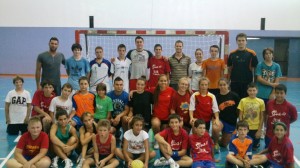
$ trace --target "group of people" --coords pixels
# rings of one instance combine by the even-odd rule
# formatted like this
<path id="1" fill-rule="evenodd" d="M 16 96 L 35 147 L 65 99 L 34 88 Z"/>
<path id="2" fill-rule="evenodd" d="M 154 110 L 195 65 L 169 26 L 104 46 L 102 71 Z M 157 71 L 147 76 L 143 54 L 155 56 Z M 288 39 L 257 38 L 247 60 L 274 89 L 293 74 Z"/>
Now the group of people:
<path id="1" fill-rule="evenodd" d="M 72 167 L 73 163 L 69 157 L 75 149 L 79 155 L 77 167 L 88 167 L 94 165 L 98 167 L 117 167 L 120 160 L 124 160 L 127 166 L 131 167 L 133 161 L 138 159 L 144 162 L 144 166 L 148 167 L 149 161 L 157 155 L 163 156 L 154 162 L 154 166 L 170 165 L 170 167 L 215 167 L 214 153 L 219 152 L 221 147 L 229 146 L 229 153 L 226 159 L 226 167 L 257 167 L 261 164 L 269 164 L 275 167 L 294 167 L 293 146 L 288 137 L 291 123 L 297 120 L 297 109 L 285 99 L 287 88 L 278 82 L 281 75 L 280 66 L 274 62 L 273 50 L 269 47 L 263 50 L 264 61 L 259 63 L 256 54 L 253 50 L 246 48 L 247 36 L 243 33 L 239 33 L 236 38 L 238 48 L 230 53 L 226 66 L 224 61 L 219 57 L 219 45 L 210 45 L 210 56 L 207 60 L 203 60 L 203 51 L 199 47 L 195 51 L 196 61 L 192 63 L 191 58 L 183 53 L 183 42 L 179 40 L 175 42 L 175 53 L 169 58 L 162 55 L 162 45 L 157 43 L 154 47 L 155 55 L 143 48 L 144 40 L 140 35 L 135 38 L 136 49 L 131 50 L 126 54 L 126 45 L 120 44 L 117 48 L 119 56 L 110 60 L 103 58 L 104 49 L 99 46 L 95 48 L 96 58 L 90 62 L 81 56 L 82 46 L 76 43 L 72 45 L 73 56 L 66 60 L 62 53 L 56 52 L 60 41 L 54 37 L 49 40 L 49 51 L 40 54 L 37 59 L 36 68 L 36 81 L 37 89 L 31 101 L 30 93 L 23 88 L 24 79 L 18 76 L 13 79 L 15 89 L 10 91 L 6 98 L 5 112 L 8 134 L 18 134 L 21 130 L 22 136 L 17 145 L 14 158 L 7 162 L 7 167 L 50 167 L 57 167 L 60 160 L 65 161 L 65 167 Z M 61 87 L 60 76 L 60 64 L 64 64 L 68 75 L 68 82 Z M 265 143 L 265 149 L 252 157 L 252 151 L 257 152 L 260 146 L 260 138 L 266 130 Z M 47 152 L 55 155 L 52 160 L 47 156 Z M 228 67 L 228 76 L 224 73 Z M 150 75 L 146 74 L 150 68 Z M 112 80 L 113 84 L 108 83 Z"/>

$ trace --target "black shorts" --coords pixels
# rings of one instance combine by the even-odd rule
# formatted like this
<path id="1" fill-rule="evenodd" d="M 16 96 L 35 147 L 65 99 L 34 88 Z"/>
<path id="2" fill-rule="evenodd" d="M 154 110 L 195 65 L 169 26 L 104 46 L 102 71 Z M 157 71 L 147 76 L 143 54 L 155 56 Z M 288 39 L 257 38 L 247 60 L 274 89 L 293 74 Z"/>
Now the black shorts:
<path id="1" fill-rule="evenodd" d="M 19 133 L 20 130 L 22 135 L 24 133 L 27 132 L 27 128 L 28 124 L 8 124 L 6 132 L 10 135 L 18 135 Z"/>

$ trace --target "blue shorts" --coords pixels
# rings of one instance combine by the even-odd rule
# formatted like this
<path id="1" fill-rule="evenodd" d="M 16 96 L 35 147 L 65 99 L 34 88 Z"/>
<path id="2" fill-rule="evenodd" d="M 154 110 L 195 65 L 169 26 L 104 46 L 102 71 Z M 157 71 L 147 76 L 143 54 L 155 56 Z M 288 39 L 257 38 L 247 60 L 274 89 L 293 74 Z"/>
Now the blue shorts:
<path id="1" fill-rule="evenodd" d="M 29 161 L 34 157 L 30 156 L 23 155 L 24 158 L 28 161 Z"/>
<path id="2" fill-rule="evenodd" d="M 80 117 L 79 117 L 76 115 L 74 115 L 72 119 L 76 124 L 76 127 L 79 128 L 83 125 L 82 121 L 81 121 Z"/>
<path id="3" fill-rule="evenodd" d="M 271 160 L 269 160 L 270 166 L 270 168 L 284 168 L 284 166 L 282 166 Z"/>
<path id="4" fill-rule="evenodd" d="M 231 134 L 235 131 L 236 127 L 235 126 L 230 124 L 226 122 L 221 120 L 221 121 L 223 124 L 223 128 L 222 132 L 224 132 L 228 134 Z"/>
<path id="5" fill-rule="evenodd" d="M 211 161 L 195 161 L 197 162 L 193 162 L 192 167 L 193 168 L 216 168 L 215 163 Z"/>

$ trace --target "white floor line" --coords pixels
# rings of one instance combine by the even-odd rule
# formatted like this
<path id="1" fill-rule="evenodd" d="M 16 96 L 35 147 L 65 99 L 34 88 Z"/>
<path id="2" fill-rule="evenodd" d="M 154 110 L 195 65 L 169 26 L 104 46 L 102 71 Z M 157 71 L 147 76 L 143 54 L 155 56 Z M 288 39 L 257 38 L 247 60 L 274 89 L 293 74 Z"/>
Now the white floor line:
<path id="1" fill-rule="evenodd" d="M 21 136 L 20 134 L 14 141 L 14 142 L 18 142 Z"/>
<path id="2" fill-rule="evenodd" d="M 3 168 L 4 167 L 6 163 L 10 158 L 13 154 L 16 148 L 15 146 L 10 153 L 8 155 L 2 162 L 0 165 L 0 168 Z"/>
<path id="3" fill-rule="evenodd" d="M 295 156 L 294 154 L 294 159 L 297 165 L 300 166 L 300 162 Z"/>
<path id="4" fill-rule="evenodd" d="M 0 166 L 0 168 L 3 168 L 1 167 L 5 166 L 6 163 L 10 158 L 13 154 L 15 150 L 16 147 L 14 147 L 12 151 L 8 154 L 6 158 L 0 158 L 0 160 L 3 160 Z M 21 136 L 20 134 L 14 141 L 14 142 L 18 142 Z"/>

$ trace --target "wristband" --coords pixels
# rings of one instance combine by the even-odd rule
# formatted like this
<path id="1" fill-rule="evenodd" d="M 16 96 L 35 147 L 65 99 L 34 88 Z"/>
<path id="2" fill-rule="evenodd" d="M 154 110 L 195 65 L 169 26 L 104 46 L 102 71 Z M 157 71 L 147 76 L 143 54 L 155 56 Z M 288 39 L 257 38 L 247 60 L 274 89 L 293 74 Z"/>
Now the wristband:
<path id="1" fill-rule="evenodd" d="M 173 151 L 172 157 L 178 157 L 178 151 Z"/>

